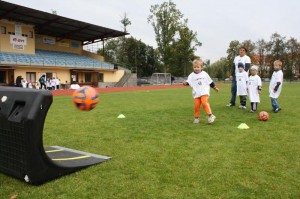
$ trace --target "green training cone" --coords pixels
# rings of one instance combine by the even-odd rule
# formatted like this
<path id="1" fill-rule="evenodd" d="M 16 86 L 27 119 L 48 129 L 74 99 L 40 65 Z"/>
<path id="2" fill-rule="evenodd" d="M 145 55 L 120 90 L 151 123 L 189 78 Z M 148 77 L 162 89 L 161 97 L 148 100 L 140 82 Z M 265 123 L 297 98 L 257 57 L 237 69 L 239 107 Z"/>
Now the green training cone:
<path id="1" fill-rule="evenodd" d="M 249 129 L 250 128 L 246 123 L 242 123 L 236 128 L 241 129 Z"/>
<path id="2" fill-rule="evenodd" d="M 125 115 L 121 114 L 116 118 L 126 118 Z"/>

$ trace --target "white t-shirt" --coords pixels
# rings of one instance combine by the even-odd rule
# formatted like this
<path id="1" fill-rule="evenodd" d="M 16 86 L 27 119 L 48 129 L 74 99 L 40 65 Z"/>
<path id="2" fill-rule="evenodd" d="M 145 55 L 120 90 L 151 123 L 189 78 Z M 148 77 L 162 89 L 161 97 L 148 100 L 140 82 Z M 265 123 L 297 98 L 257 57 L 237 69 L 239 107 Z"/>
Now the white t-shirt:
<path id="1" fill-rule="evenodd" d="M 60 85 L 60 83 L 59 79 L 55 79 L 55 81 L 56 85 Z"/>
<path id="2" fill-rule="evenodd" d="M 51 79 L 50 81 L 50 85 L 51 87 L 55 87 L 56 86 L 56 82 L 55 79 Z"/>
<path id="3" fill-rule="evenodd" d="M 238 56 L 236 56 L 233 63 L 235 64 L 235 73 L 236 75 L 239 71 L 238 70 L 238 63 L 242 63 L 244 64 L 244 68 L 247 63 L 250 64 L 251 62 L 251 60 L 249 56 L 245 55 L 241 57 L 239 54 Z"/>
<path id="4" fill-rule="evenodd" d="M 187 81 L 192 88 L 192 96 L 195 98 L 197 98 L 204 95 L 210 95 L 210 84 L 213 82 L 209 75 L 204 71 L 201 71 L 201 72 L 197 74 L 193 72 L 189 75 Z"/>
<path id="5" fill-rule="evenodd" d="M 47 80 L 45 83 L 45 84 L 47 88 L 50 87 L 51 87 L 50 80 Z"/>
<path id="6" fill-rule="evenodd" d="M 240 72 L 238 70 L 238 73 L 236 73 L 237 89 L 237 95 L 239 96 L 243 96 L 248 95 L 247 90 L 248 74 L 246 71 Z"/>
<path id="7" fill-rule="evenodd" d="M 262 86 L 261 78 L 257 75 L 252 75 L 249 77 L 248 88 L 248 93 L 250 101 L 251 102 L 258 102 L 259 104 L 260 100 L 260 99 L 258 91 L 258 86 Z"/>
<path id="8" fill-rule="evenodd" d="M 269 91 L 271 99 L 272 98 L 278 98 L 281 92 L 283 83 L 283 74 L 282 70 L 277 70 L 279 71 L 274 71 L 272 75 L 271 80 L 269 87 Z M 280 82 L 281 83 L 277 91 L 275 93 L 274 90 L 275 86 L 276 88 L 277 82 Z"/>
<path id="9" fill-rule="evenodd" d="M 39 82 L 35 82 L 37 83 L 35 85 L 36 89 L 40 89 L 40 85 Z"/>
<path id="10" fill-rule="evenodd" d="M 21 82 L 23 88 L 27 88 L 27 81 L 25 80 Z"/>

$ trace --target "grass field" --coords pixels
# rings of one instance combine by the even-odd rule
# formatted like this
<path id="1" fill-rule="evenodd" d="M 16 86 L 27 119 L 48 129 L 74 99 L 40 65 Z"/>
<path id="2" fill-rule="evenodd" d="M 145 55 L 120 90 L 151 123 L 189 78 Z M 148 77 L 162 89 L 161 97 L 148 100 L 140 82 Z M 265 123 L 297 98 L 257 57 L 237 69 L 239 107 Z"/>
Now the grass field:
<path id="1" fill-rule="evenodd" d="M 54 102 L 48 113 L 44 129 L 44 146 L 57 145 L 98 154 L 111 156 L 112 159 L 104 163 L 58 179 L 40 186 L 32 186 L 0 173 L 0 198 L 8 198 L 14 194 L 19 198 L 41 198 L 45 199 L 76 198 L 204 198 L 300 198 L 300 132 L 299 114 L 300 84 L 293 84 L 285 83 L 279 102 L 283 110 L 278 113 L 272 113 L 270 100 L 268 96 L 268 85 L 264 85 L 260 103 L 258 109 L 267 111 L 270 115 L 269 121 L 265 122 L 258 121 L 257 114 L 253 114 L 235 107 L 225 107 L 230 97 L 230 85 L 220 86 L 220 93 L 211 92 L 210 102 L 213 112 L 217 117 L 216 122 L 211 125 L 207 124 L 207 118 L 202 110 L 200 118 L 200 124 L 193 124 L 193 101 L 190 88 L 110 93 L 100 94 L 101 101 L 95 110 L 88 112 L 82 112 L 75 109 L 71 103 L 70 96 L 54 97 Z M 240 123 L 245 123 L 251 128 L 246 130 L 236 129 Z M 116 119 L 120 113 L 125 115 L 126 119 Z"/>

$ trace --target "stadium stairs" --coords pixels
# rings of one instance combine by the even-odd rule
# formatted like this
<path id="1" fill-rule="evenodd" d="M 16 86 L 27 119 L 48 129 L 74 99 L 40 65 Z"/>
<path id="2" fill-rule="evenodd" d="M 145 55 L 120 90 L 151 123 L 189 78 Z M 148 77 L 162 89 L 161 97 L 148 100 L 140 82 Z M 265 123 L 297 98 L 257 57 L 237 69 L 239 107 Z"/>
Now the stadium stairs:
<path id="1" fill-rule="evenodd" d="M 71 53 L 55 51 L 42 50 L 36 49 L 36 54 L 26 54 L 7 52 L 0 52 L 0 64 L 4 65 L 5 64 L 21 65 L 40 66 L 52 66 L 65 67 L 86 68 L 109 69 L 113 70 L 115 65 L 95 59 L 82 54 Z"/>
<path id="2" fill-rule="evenodd" d="M 124 87 L 133 86 L 137 86 L 137 75 L 136 73 L 132 73 L 130 70 L 120 67 L 118 67 L 125 71 L 124 75 L 123 76 L 115 85 L 115 87 Z"/>

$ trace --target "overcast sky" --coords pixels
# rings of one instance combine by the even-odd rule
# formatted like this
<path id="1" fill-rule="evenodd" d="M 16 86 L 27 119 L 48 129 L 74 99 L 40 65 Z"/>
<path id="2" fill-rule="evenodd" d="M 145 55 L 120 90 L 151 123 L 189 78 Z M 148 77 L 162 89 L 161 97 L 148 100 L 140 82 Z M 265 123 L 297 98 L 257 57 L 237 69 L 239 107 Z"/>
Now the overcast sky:
<path id="1" fill-rule="evenodd" d="M 300 41 L 300 0 L 173 0 L 177 7 L 189 21 L 188 26 L 194 31 L 198 32 L 198 40 L 203 44 L 195 53 L 203 59 L 209 59 L 213 62 L 226 55 L 226 51 L 229 45 L 230 41 L 235 40 L 243 41 L 248 39 L 255 41 L 262 38 L 269 41 L 270 35 L 276 32 L 288 38 L 293 37 Z M 129 34 L 137 39 L 141 39 L 146 44 L 156 47 L 155 37 L 153 29 L 151 25 L 147 23 L 147 18 L 150 13 L 150 6 L 164 2 L 163 0 L 65 0 L 7 0 L 5 1 L 48 12 L 52 10 L 56 10 L 58 15 L 102 26 L 118 30 L 123 30 L 120 21 L 125 12 L 132 23 L 128 28 Z"/>

